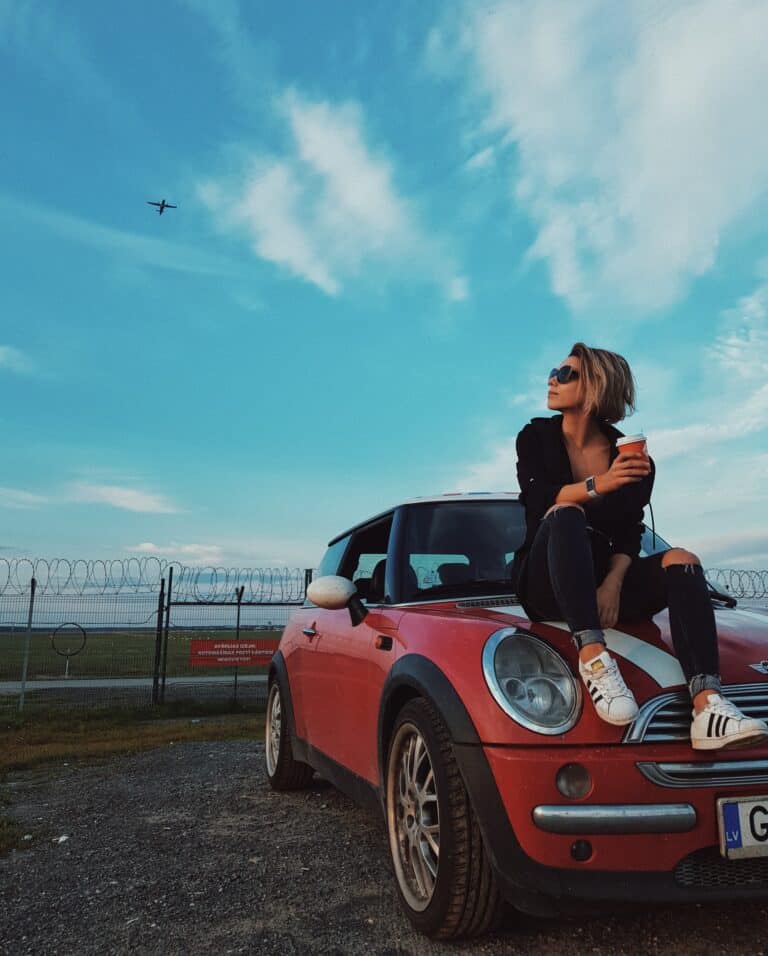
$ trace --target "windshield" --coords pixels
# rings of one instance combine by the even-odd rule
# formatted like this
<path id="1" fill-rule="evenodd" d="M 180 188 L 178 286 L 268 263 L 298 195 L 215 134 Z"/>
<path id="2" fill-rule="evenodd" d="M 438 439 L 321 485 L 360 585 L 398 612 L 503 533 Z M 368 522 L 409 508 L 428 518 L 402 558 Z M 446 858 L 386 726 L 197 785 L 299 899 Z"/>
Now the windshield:
<path id="1" fill-rule="evenodd" d="M 525 536 L 525 518 L 523 509 L 518 501 L 462 501 L 419 504 L 409 507 L 404 537 L 406 569 L 403 600 L 408 601 L 449 597 L 515 593 L 510 570 L 515 550 L 523 543 Z"/>
<path id="2" fill-rule="evenodd" d="M 508 501 L 461 501 L 418 504 L 409 508 L 404 537 L 406 569 L 402 601 L 407 601 L 499 594 L 515 594 L 515 584 L 511 572 L 515 551 L 525 540 L 525 514 L 520 501 Z M 643 531 L 640 554 L 644 556 L 667 550 L 671 546 L 647 526 Z"/>
<path id="3" fill-rule="evenodd" d="M 662 552 L 668 550 L 670 546 L 658 533 L 654 533 L 651 528 L 645 526 L 641 538 L 641 546 L 640 555 L 641 557 Z"/>

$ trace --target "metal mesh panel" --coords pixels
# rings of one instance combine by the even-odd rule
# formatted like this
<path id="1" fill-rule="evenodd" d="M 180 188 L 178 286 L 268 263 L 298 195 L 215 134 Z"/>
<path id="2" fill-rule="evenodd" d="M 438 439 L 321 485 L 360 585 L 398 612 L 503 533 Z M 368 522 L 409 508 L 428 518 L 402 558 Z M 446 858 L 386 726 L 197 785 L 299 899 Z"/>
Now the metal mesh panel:
<path id="1" fill-rule="evenodd" d="M 151 703 L 155 656 L 158 594 L 150 592 L 139 594 L 52 594 L 44 592 L 35 596 L 24 695 L 24 709 L 108 706 L 141 706 Z M 21 691 L 23 663 L 27 641 L 27 623 L 31 596 L 27 595 L 4 595 L 0 604 L 0 704 L 2 710 L 16 709 Z"/>
<path id="2" fill-rule="evenodd" d="M 219 703 L 259 704 L 265 702 L 267 668 L 292 607 L 301 602 L 308 572 L 276 569 L 178 569 L 172 595 L 164 579 L 153 579 L 154 566 L 129 562 L 17 562 L 0 567 L 0 711 L 96 707 L 141 707 L 157 703 L 194 700 Z M 193 653 L 193 643 L 203 641 L 252 650 L 244 667 L 242 655 L 224 664 L 218 656 L 206 660 Z M 41 572 L 33 594 L 29 570 Z"/>
<path id="3" fill-rule="evenodd" d="M 711 847 L 695 852 L 681 861 L 675 869 L 675 880 L 679 885 L 702 888 L 756 886 L 764 886 L 768 893 L 768 858 L 760 858 L 737 860 L 728 860 L 721 856 L 717 848 Z"/>

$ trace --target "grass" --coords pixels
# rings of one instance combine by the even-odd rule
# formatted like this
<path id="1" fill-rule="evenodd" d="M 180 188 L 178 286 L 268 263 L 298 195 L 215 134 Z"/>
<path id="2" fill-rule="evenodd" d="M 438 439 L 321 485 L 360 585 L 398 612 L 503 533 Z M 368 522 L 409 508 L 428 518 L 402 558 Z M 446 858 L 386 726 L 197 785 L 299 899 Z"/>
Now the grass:
<path id="1" fill-rule="evenodd" d="M 6 774 L 66 761 L 89 762 L 120 754 L 131 754 L 161 746 L 192 741 L 214 741 L 234 739 L 262 740 L 264 735 L 264 713 L 255 710 L 233 709 L 231 704 L 202 704 L 190 701 L 166 705 L 152 710 L 101 710 L 73 717 L 71 712 L 47 712 L 43 714 L 0 719 L 0 782 Z M 18 823 L 4 812 L 10 802 L 0 789 L 0 855 L 14 849 L 31 846 L 36 840 L 24 841 L 24 831 Z"/>
<path id="2" fill-rule="evenodd" d="M 134 753 L 167 744 L 197 740 L 219 740 L 239 738 L 262 739 L 264 730 L 264 714 L 255 710 L 233 709 L 231 704 L 205 705 L 195 702 L 182 702 L 146 710 L 101 710 L 75 716 L 70 712 L 47 712 L 24 717 L 13 716 L 0 720 L 0 774 L 27 769 L 48 762 L 64 760 L 87 760 L 121 754 Z"/>
<path id="3" fill-rule="evenodd" d="M 86 629 L 86 641 L 82 651 L 69 659 L 68 677 L 73 678 L 90 678 L 151 677 L 154 672 L 156 637 L 152 629 L 127 631 L 100 631 Z M 212 628 L 208 630 L 170 630 L 168 639 L 167 676 L 212 676 L 233 673 L 233 667 L 190 667 L 190 641 L 204 639 L 235 640 L 235 630 Z M 52 632 L 33 632 L 30 640 L 28 680 L 57 679 L 65 676 L 66 659 L 52 648 Z M 0 634 L 0 681 L 17 681 L 21 679 L 25 640 L 24 631 Z M 276 649 L 282 629 L 242 629 L 241 640 L 257 640 L 272 643 Z M 56 644 L 66 650 L 68 639 L 73 648 L 80 645 L 81 636 L 71 629 L 59 632 Z M 263 664 L 238 668 L 241 674 L 265 673 L 269 662 L 265 659 Z"/>

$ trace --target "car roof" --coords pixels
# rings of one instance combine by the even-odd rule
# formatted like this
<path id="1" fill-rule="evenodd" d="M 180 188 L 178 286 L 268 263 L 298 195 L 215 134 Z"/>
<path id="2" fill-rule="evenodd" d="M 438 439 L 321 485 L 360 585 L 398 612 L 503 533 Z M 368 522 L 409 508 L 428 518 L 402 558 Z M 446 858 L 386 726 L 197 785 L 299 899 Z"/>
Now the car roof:
<path id="1" fill-rule="evenodd" d="M 460 501 L 518 501 L 520 492 L 486 492 L 451 492 L 430 496 L 422 496 L 404 500 L 383 511 L 376 514 L 335 536 L 329 541 L 328 546 L 330 546 L 348 535 L 360 529 L 376 522 L 391 514 L 398 508 L 406 506 L 430 503 L 446 503 Z"/>

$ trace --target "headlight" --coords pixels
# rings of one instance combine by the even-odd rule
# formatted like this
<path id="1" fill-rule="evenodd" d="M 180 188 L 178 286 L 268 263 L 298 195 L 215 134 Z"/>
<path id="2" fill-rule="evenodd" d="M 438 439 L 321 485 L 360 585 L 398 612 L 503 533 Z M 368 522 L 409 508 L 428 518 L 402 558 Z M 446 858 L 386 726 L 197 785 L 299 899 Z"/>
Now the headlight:
<path id="1" fill-rule="evenodd" d="M 554 735 L 566 732 L 575 724 L 581 708 L 581 694 L 580 687 L 565 660 L 549 645 L 531 634 L 515 628 L 504 628 L 494 633 L 487 641 L 483 650 L 482 663 L 485 679 L 491 693 L 501 708 L 519 724 L 541 734 Z"/>

